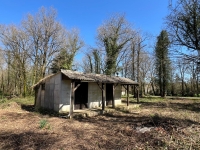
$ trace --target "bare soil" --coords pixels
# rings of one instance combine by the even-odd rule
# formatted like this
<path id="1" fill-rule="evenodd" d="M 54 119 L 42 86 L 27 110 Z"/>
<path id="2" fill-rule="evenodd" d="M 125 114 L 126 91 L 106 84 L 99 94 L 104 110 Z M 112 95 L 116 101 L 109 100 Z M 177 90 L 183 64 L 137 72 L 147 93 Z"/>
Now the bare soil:
<path id="1" fill-rule="evenodd" d="M 121 149 L 170 149 L 168 150 L 177 149 L 200 149 L 200 100 L 174 100 L 164 100 L 160 102 L 145 102 L 141 103 L 140 107 L 134 107 L 135 103 L 130 103 L 129 109 L 125 106 L 117 107 L 116 110 L 111 109 L 103 115 L 91 117 L 82 117 L 71 119 L 60 118 L 59 115 L 43 114 L 37 113 L 32 110 L 34 110 L 33 106 L 25 105 L 20 105 L 14 102 L 9 103 L 6 107 L 0 107 L 0 149 L 8 150 L 20 150 L 24 149 L 29 150 L 39 150 L 48 149 L 52 150 L 89 149 L 114 149 L 112 150 Z"/>

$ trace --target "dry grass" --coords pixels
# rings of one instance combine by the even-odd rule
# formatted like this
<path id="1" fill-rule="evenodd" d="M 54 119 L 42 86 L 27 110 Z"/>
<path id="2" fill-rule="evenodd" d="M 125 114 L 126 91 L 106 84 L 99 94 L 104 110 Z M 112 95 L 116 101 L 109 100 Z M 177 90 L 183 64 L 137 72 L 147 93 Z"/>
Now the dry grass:
<path id="1" fill-rule="evenodd" d="M 169 100 L 156 100 L 152 99 L 150 100 L 142 100 L 140 107 L 134 107 L 135 103 L 131 103 L 129 109 L 124 106 L 119 107 L 115 110 L 108 111 L 105 115 L 93 117 L 74 119 L 70 120 L 48 115 L 43 115 L 33 112 L 32 106 L 30 105 L 12 102 L 3 107 L 0 107 L 0 149 L 12 149 L 14 150 L 27 149 L 31 150 L 36 149 L 58 149 L 62 150 L 77 149 L 151 149 L 200 149 L 200 100 L 175 100 L 177 99 Z M 45 121 L 47 125 L 41 128 L 41 122 Z M 142 129 L 150 129 L 150 131 L 142 132 Z"/>

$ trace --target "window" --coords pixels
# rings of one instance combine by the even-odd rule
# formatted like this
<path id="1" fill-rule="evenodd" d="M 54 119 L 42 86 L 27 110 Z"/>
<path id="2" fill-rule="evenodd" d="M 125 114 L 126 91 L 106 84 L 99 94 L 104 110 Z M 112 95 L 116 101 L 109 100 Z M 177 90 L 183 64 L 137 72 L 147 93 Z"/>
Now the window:
<path id="1" fill-rule="evenodd" d="M 45 90 L 45 83 L 42 83 L 41 86 L 42 90 Z"/>

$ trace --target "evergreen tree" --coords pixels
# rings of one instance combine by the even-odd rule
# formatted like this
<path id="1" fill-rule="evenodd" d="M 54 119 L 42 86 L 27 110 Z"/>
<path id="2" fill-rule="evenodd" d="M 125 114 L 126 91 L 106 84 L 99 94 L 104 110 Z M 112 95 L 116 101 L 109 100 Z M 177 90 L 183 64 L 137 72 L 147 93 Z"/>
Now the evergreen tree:
<path id="1" fill-rule="evenodd" d="M 71 69 L 71 66 L 69 66 L 68 61 L 68 55 L 66 50 L 62 49 L 58 55 L 54 58 L 52 63 L 51 65 L 51 69 L 53 73 L 55 73 L 61 70 L 62 69 Z"/>
<path id="2" fill-rule="evenodd" d="M 157 36 L 157 41 L 155 49 L 155 59 L 156 75 L 160 92 L 160 96 L 163 97 L 164 97 L 167 91 L 167 87 L 169 82 L 171 69 L 170 64 L 169 53 L 168 48 L 169 50 L 170 41 L 169 43 L 168 33 L 164 30 L 163 29 L 158 37 Z"/>
<path id="3" fill-rule="evenodd" d="M 51 65 L 51 69 L 53 73 L 60 71 L 60 69 L 65 69 L 70 70 L 72 69 L 72 65 L 74 60 L 74 58 L 77 52 L 84 46 L 84 42 L 82 40 L 79 35 L 79 31 L 76 29 L 72 29 L 74 30 L 68 31 L 66 33 L 66 39 L 64 48 L 61 49 L 58 55 L 54 58 L 52 63 Z"/>

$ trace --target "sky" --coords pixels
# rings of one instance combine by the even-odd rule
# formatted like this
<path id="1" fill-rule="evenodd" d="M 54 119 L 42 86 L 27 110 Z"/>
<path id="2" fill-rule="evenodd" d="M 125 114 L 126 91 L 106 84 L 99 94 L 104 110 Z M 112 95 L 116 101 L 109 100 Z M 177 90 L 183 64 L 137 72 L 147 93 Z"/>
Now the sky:
<path id="1" fill-rule="evenodd" d="M 146 33 L 154 36 L 158 36 L 161 30 L 164 29 L 164 19 L 169 12 L 168 6 L 170 0 L 16 0 L 0 0 L 0 24 L 19 24 L 22 19 L 26 17 L 27 13 L 35 14 L 42 6 L 47 8 L 52 7 L 57 10 L 58 19 L 67 29 L 76 28 L 80 29 L 80 34 L 86 45 L 95 46 L 95 40 L 97 28 L 106 20 L 113 14 L 117 13 L 121 13 L 125 14 L 126 18 L 133 26 L 133 28 L 140 30 L 142 33 L 146 34 Z"/>

